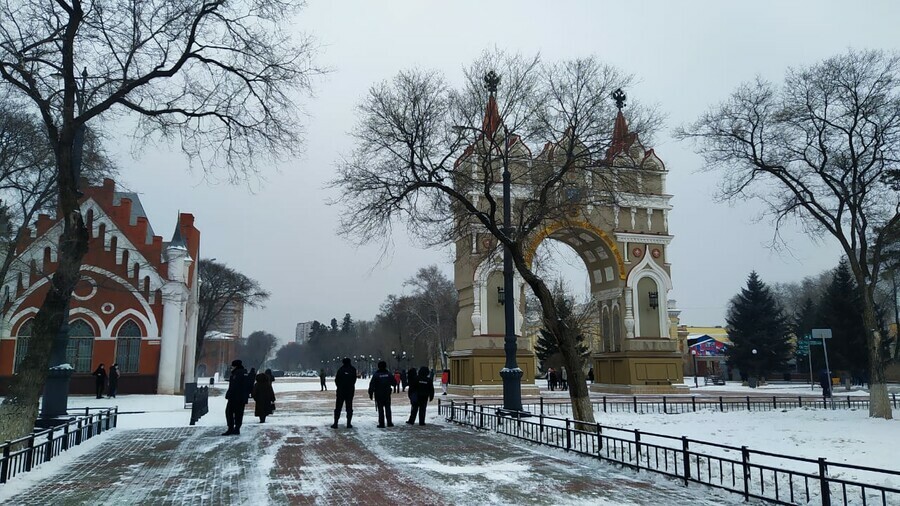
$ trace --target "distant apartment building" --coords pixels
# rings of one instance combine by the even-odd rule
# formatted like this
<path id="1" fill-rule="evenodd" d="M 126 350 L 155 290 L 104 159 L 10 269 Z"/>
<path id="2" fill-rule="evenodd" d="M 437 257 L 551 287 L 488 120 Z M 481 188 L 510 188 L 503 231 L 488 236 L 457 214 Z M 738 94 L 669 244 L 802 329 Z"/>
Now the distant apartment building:
<path id="1" fill-rule="evenodd" d="M 217 332 L 229 334 L 238 337 L 243 337 L 243 331 L 244 304 L 238 301 L 228 303 L 210 325 L 208 332 Z"/>
<path id="2" fill-rule="evenodd" d="M 231 361 L 236 358 L 240 358 L 235 355 L 238 343 L 243 335 L 243 323 L 244 305 L 240 302 L 234 302 L 226 305 L 210 325 L 205 337 L 200 357 L 197 364 L 197 376 L 211 376 L 217 372 L 226 377 L 230 368 Z"/>
<path id="3" fill-rule="evenodd" d="M 307 322 L 301 322 L 297 324 L 295 334 L 295 342 L 299 344 L 303 344 L 307 342 L 312 329 L 312 320 Z"/>

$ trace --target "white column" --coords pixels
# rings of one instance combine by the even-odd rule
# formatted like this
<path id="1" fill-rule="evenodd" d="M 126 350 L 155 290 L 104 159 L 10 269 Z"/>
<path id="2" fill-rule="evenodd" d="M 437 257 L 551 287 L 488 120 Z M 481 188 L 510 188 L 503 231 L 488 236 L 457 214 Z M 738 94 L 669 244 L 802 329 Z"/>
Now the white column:
<path id="1" fill-rule="evenodd" d="M 179 368 L 177 363 L 179 352 L 179 348 L 182 344 L 180 337 L 180 331 L 183 327 L 182 316 L 181 312 L 184 287 L 181 283 L 171 281 L 162 286 L 163 308 L 163 322 L 161 332 L 160 355 L 158 371 L 157 394 L 176 394 L 176 380 L 175 373 Z"/>

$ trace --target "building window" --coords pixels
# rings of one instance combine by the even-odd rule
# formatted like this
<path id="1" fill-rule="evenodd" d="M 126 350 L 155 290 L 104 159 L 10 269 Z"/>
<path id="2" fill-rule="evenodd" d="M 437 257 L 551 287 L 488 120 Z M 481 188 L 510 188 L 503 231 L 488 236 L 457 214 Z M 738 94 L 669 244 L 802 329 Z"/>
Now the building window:
<path id="1" fill-rule="evenodd" d="M 88 373 L 92 372 L 92 351 L 94 339 L 94 332 L 92 327 L 88 323 L 83 320 L 78 319 L 73 321 L 69 324 L 68 343 L 66 353 L 66 361 L 73 367 L 75 372 L 80 373 Z"/>
<path id="2" fill-rule="evenodd" d="M 116 359 L 120 372 L 125 373 L 138 373 L 140 348 L 142 333 L 139 326 L 132 320 L 127 320 L 120 328 L 117 334 Z"/>
<path id="3" fill-rule="evenodd" d="M 19 328 L 17 335 L 14 371 L 18 372 L 21 364 L 27 354 L 29 339 L 31 337 L 33 328 L 33 319 L 30 319 L 22 324 Z"/>

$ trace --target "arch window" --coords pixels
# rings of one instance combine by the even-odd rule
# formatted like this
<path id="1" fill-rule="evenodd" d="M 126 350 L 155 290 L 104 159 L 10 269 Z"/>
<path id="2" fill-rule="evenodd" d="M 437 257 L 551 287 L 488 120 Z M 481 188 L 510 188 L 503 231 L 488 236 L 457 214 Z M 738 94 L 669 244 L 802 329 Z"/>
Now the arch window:
<path id="1" fill-rule="evenodd" d="M 17 333 L 14 371 L 18 372 L 21 364 L 28 351 L 29 338 L 31 337 L 33 329 L 33 318 L 21 324 Z"/>
<path id="2" fill-rule="evenodd" d="M 138 373 L 140 348 L 142 333 L 140 328 L 137 323 L 132 320 L 127 320 L 118 330 L 116 342 L 116 362 L 121 373 Z"/>
<path id="3" fill-rule="evenodd" d="M 94 330 L 88 323 L 81 319 L 77 319 L 69 323 L 68 342 L 66 353 L 66 360 L 74 369 L 78 373 L 88 373 L 92 372 L 91 368 L 92 362 L 92 353 L 94 338 Z"/>
<path id="4" fill-rule="evenodd" d="M 609 352 L 613 351 L 613 339 L 609 308 L 605 306 L 602 310 L 602 324 L 601 324 L 603 344 L 604 342 L 603 351 Z"/>

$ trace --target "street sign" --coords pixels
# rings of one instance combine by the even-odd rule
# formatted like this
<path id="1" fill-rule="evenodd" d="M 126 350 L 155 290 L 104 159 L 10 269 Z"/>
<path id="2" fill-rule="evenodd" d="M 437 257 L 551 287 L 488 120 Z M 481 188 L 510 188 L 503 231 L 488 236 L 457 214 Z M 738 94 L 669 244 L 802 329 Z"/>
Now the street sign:
<path id="1" fill-rule="evenodd" d="M 812 329 L 812 339 L 832 339 L 832 333 L 831 329 Z"/>

